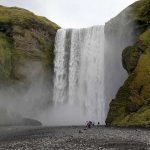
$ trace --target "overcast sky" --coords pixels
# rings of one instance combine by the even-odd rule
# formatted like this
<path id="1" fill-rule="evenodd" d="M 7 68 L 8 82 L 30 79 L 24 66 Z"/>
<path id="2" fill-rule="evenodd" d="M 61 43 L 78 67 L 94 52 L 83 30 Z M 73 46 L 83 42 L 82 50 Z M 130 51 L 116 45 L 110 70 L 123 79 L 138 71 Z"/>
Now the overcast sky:
<path id="1" fill-rule="evenodd" d="M 49 19 L 64 28 L 75 28 L 86 27 L 94 25 L 102 25 L 113 17 L 115 16 L 121 11 L 129 5 L 136 1 L 137 0 L 0 0 L 0 4 L 3 5 L 12 6 L 16 6 L 20 7 L 25 8 L 34 12 L 34 13 L 38 15 L 47 17 Z"/>

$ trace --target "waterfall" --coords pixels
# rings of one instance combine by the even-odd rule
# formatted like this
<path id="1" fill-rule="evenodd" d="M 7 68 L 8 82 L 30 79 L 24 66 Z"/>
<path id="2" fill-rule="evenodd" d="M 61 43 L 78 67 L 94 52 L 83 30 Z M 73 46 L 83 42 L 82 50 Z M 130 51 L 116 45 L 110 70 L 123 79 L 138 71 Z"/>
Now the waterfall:
<path id="1" fill-rule="evenodd" d="M 94 27 L 79 29 L 61 29 L 57 31 L 55 43 L 55 47 L 54 54 L 55 52 L 54 69 L 54 82 L 53 101 L 54 109 L 60 109 L 61 110 L 60 114 L 66 112 L 65 120 L 67 119 L 70 123 L 74 124 L 74 120 L 78 120 L 75 124 L 83 124 L 83 122 L 87 120 L 91 120 L 96 122 L 100 121 L 100 124 L 105 124 L 106 112 L 105 108 L 104 91 L 104 31 L 104 26 L 92 26 Z M 59 108 L 64 108 L 63 110 Z"/>

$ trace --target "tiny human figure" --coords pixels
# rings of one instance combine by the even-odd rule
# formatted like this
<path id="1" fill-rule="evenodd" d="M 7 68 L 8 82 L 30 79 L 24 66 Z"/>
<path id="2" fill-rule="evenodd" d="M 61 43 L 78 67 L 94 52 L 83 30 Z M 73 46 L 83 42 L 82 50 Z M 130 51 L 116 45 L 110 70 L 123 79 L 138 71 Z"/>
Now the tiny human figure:
<path id="1" fill-rule="evenodd" d="M 91 128 L 94 126 L 94 122 L 90 121 L 86 121 L 86 126 L 84 130 L 88 130 L 86 129 Z"/>
<path id="2" fill-rule="evenodd" d="M 98 125 L 100 125 L 100 122 L 98 122 Z"/>
<path id="3" fill-rule="evenodd" d="M 88 125 L 88 128 L 91 128 L 91 125 L 89 120 L 87 127 Z"/>
<path id="4" fill-rule="evenodd" d="M 86 129 L 91 128 L 91 122 L 90 121 L 86 121 Z"/>
<path id="5" fill-rule="evenodd" d="M 91 128 L 92 126 L 92 121 L 89 121 L 88 124 L 88 128 Z"/>
<path id="6" fill-rule="evenodd" d="M 84 130 L 87 130 L 88 128 L 88 121 L 86 121 L 86 124 Z"/>
<path id="7" fill-rule="evenodd" d="M 95 125 L 95 123 L 93 121 L 92 124 L 93 128 Z"/>

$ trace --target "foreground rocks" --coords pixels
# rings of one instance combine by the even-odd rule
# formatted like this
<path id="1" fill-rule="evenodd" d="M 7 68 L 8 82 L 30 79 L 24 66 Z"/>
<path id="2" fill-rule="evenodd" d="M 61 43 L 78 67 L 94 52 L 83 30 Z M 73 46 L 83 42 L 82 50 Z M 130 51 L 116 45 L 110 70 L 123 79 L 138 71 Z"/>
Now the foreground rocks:
<path id="1" fill-rule="evenodd" d="M 0 131 L 0 149 L 2 150 L 9 149 L 14 150 L 12 149 L 19 150 L 26 149 L 33 150 L 31 149 L 42 150 L 88 150 L 123 150 L 131 149 L 134 150 L 146 150 L 150 148 L 150 130 L 148 129 L 127 128 L 101 127 L 95 127 L 91 129 L 84 131 L 84 127 L 41 127 L 19 128 L 13 127 L 15 128 L 1 128 Z M 83 131 L 83 133 L 79 133 L 79 129 Z"/>

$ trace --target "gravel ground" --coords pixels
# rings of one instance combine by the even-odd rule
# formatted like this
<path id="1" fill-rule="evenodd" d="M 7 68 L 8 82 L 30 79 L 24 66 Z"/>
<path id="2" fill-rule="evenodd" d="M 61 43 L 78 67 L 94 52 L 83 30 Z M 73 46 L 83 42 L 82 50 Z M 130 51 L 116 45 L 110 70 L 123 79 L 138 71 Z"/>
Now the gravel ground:
<path id="1" fill-rule="evenodd" d="M 95 127 L 91 129 L 86 130 L 82 130 L 85 128 L 83 127 L 31 127 L 25 128 L 27 127 L 0 128 L 0 150 L 56 150 L 150 150 L 150 129 L 130 128 L 120 128 L 110 127 L 98 126 L 100 127 Z"/>

